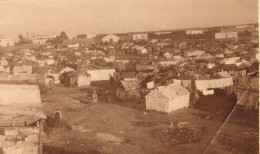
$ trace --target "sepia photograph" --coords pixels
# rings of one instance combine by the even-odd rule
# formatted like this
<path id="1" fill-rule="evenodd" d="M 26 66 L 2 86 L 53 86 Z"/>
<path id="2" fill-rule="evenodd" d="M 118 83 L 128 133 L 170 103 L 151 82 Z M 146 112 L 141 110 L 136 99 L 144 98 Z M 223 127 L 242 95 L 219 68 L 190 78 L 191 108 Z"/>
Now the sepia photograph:
<path id="1" fill-rule="evenodd" d="M 258 0 L 0 0 L 0 154 L 259 154 L 259 25 Z"/>

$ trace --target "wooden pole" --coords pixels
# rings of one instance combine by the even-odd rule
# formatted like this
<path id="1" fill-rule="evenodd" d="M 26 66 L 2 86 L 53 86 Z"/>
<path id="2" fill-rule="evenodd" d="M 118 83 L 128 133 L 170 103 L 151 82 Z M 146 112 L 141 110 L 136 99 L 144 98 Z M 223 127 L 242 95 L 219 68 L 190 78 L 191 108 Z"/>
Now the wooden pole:
<path id="1" fill-rule="evenodd" d="M 43 125 L 43 121 L 41 118 L 39 121 L 39 154 L 42 154 L 42 139 Z"/>

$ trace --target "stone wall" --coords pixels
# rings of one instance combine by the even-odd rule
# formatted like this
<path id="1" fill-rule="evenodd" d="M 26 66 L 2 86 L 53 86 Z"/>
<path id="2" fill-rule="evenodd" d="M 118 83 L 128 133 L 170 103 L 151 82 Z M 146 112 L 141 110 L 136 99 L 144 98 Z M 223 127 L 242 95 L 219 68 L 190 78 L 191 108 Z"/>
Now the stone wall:
<path id="1" fill-rule="evenodd" d="M 0 127 L 0 154 L 38 154 L 39 152 L 39 128 L 37 127 Z"/>

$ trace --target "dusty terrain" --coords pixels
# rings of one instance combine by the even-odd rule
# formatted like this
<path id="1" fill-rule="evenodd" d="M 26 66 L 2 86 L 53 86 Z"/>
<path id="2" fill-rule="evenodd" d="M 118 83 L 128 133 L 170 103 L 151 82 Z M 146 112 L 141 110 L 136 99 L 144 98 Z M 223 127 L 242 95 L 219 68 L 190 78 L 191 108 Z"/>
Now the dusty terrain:
<path id="1" fill-rule="evenodd" d="M 178 153 L 189 153 L 193 154 L 210 153 L 258 153 L 258 112 L 246 110 L 237 105 L 230 116 L 229 115 L 236 103 L 235 98 L 231 96 L 227 97 L 219 92 L 212 96 L 202 97 L 194 108 L 184 108 L 168 114 L 151 111 L 145 111 L 145 104 L 141 104 L 137 102 L 125 102 L 118 100 L 112 95 L 112 101 L 108 104 L 102 101 L 95 104 L 86 102 L 86 96 L 90 95 L 91 89 L 96 89 L 100 100 L 104 100 L 103 94 L 105 90 L 109 90 L 113 91 L 113 87 L 106 83 L 98 83 L 90 87 L 83 89 L 71 88 L 60 86 L 56 86 L 53 93 L 49 94 L 42 90 L 42 96 L 43 108 L 48 117 L 45 123 L 44 142 L 43 150 L 45 154 L 68 153 L 72 154 L 81 153 Z M 62 122 L 59 128 L 54 128 L 53 113 L 57 107 L 62 110 Z M 101 87 L 107 87 L 107 89 L 99 88 Z M 225 120 L 229 116 L 228 121 Z"/>

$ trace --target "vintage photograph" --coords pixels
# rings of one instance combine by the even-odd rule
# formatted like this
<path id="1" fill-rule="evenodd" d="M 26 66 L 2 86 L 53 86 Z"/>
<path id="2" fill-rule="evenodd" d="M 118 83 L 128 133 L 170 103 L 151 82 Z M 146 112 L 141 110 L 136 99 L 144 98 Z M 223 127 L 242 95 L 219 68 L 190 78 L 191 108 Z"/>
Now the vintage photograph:
<path id="1" fill-rule="evenodd" d="M 259 154 L 259 45 L 258 0 L 0 0 L 0 154 Z"/>

